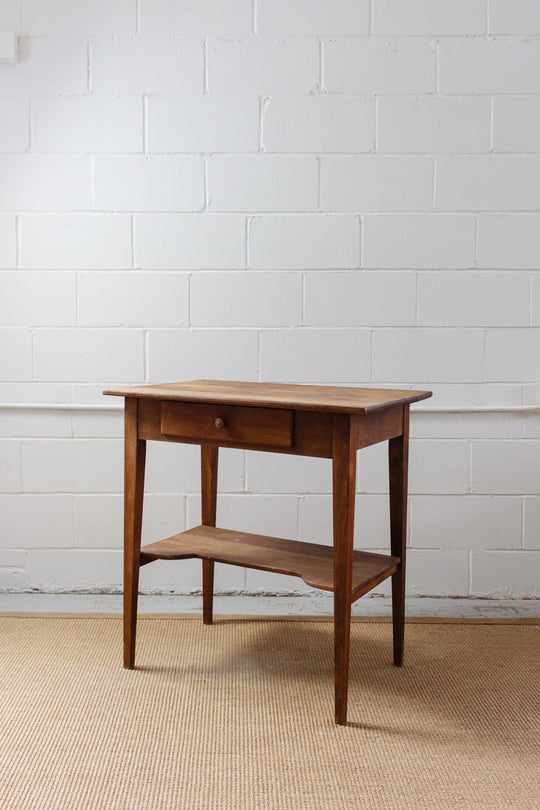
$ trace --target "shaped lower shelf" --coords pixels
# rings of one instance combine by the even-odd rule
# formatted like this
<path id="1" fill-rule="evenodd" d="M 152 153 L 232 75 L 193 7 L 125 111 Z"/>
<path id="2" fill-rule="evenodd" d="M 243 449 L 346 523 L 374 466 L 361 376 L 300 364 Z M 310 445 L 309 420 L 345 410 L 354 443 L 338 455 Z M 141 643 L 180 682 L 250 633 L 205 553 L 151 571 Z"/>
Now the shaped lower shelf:
<path id="1" fill-rule="evenodd" d="M 333 556 L 333 547 L 205 526 L 197 527 L 141 548 L 141 565 L 160 559 L 184 559 L 193 557 L 300 577 L 311 587 L 329 591 L 334 591 Z M 400 562 L 400 558 L 355 550 L 353 561 L 353 575 L 352 600 L 357 599 L 395 572 Z"/>

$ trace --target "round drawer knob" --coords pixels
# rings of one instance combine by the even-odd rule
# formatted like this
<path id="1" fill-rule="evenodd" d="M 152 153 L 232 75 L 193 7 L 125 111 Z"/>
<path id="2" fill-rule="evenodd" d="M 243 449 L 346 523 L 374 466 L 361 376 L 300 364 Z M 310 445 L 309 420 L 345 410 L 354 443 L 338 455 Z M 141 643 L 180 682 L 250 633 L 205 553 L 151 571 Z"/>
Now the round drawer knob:
<path id="1" fill-rule="evenodd" d="M 217 429 L 221 429 L 225 427 L 225 420 L 221 417 L 219 417 L 215 419 L 215 426 Z"/>

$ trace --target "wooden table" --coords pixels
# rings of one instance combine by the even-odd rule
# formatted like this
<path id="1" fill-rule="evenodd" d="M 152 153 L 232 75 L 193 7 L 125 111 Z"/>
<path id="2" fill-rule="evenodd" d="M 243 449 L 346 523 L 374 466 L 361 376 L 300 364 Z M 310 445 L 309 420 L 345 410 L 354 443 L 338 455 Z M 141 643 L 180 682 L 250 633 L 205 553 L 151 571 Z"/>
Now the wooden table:
<path id="1" fill-rule="evenodd" d="M 124 566 L 124 667 L 134 668 L 139 567 L 159 559 L 201 558 L 203 570 L 203 623 L 212 624 L 214 561 L 301 577 L 309 586 L 334 592 L 335 721 L 339 724 L 346 724 L 351 604 L 388 577 L 392 575 L 392 597 L 394 665 L 402 666 L 404 640 L 405 572 L 409 414 L 409 404 L 430 397 L 432 392 L 199 380 L 189 382 L 148 385 L 108 390 L 103 393 L 125 397 Z M 216 527 L 218 452 L 220 446 L 325 458 L 332 459 L 333 491 L 333 546 L 328 546 L 244 533 Z M 146 440 L 189 443 L 201 445 L 202 525 L 141 548 Z M 390 556 L 353 550 L 356 461 L 356 450 L 388 440 L 389 451 Z"/>

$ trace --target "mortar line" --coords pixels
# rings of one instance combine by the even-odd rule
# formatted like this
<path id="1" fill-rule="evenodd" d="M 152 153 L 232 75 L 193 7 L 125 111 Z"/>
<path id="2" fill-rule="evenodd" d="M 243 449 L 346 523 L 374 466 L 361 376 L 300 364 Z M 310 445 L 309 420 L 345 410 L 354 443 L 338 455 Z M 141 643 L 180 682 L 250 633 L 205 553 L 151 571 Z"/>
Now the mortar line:
<path id="1" fill-rule="evenodd" d="M 203 42 L 203 95 L 208 95 L 208 39 L 204 37 Z"/>
<path id="2" fill-rule="evenodd" d="M 93 66 L 92 55 L 92 46 L 91 42 L 88 42 L 87 49 L 87 94 L 92 94 L 92 72 Z"/>
<path id="3" fill-rule="evenodd" d="M 15 265 L 16 269 L 21 269 L 21 226 L 20 215 L 16 213 L 14 220 L 15 251 Z"/>
<path id="4" fill-rule="evenodd" d="M 377 95 L 374 99 L 374 138 L 373 147 L 371 151 L 377 154 L 378 150 L 379 124 L 379 99 Z"/>
<path id="5" fill-rule="evenodd" d="M 494 111 L 495 99 L 493 96 L 490 100 L 490 132 L 489 151 L 490 153 L 494 152 Z"/>
<path id="6" fill-rule="evenodd" d="M 526 524 L 525 515 L 526 503 L 527 499 L 526 496 L 521 496 L 521 507 L 520 511 L 521 527 L 521 548 L 526 550 L 525 535 Z"/>

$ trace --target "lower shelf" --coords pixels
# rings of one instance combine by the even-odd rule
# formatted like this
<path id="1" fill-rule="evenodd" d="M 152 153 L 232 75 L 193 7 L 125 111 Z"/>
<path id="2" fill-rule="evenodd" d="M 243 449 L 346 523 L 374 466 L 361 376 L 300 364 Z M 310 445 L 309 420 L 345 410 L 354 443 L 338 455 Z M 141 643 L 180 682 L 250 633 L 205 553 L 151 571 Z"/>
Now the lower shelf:
<path id="1" fill-rule="evenodd" d="M 332 547 L 234 531 L 206 526 L 199 526 L 195 528 L 143 547 L 141 551 L 141 565 L 160 559 L 184 559 L 193 557 L 300 577 L 311 587 L 329 591 L 334 591 L 333 558 Z M 354 550 L 352 599 L 357 599 L 395 572 L 400 562 L 400 558 Z"/>

